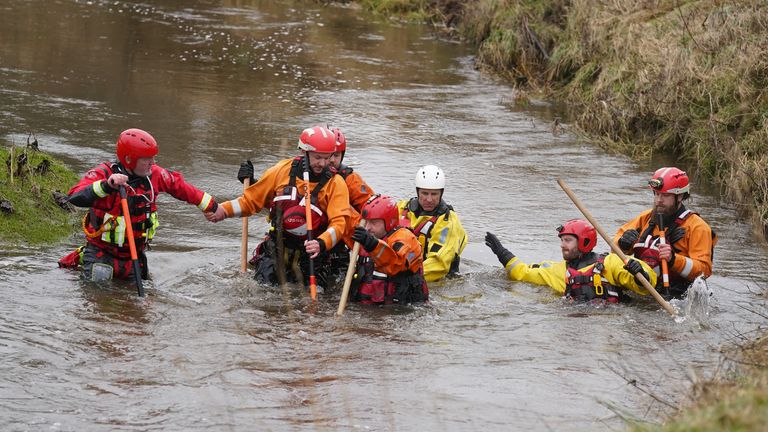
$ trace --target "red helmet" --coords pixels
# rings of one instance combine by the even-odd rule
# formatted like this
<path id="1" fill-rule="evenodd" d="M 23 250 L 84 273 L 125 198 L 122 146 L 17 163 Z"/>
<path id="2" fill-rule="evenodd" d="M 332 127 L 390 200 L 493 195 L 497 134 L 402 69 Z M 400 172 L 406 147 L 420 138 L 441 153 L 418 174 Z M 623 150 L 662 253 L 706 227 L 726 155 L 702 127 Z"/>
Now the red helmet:
<path id="1" fill-rule="evenodd" d="M 298 148 L 309 152 L 332 153 L 336 151 L 337 142 L 335 134 L 327 128 L 322 126 L 316 126 L 302 130 L 298 144 Z"/>
<path id="2" fill-rule="evenodd" d="M 334 132 L 336 141 L 336 149 L 335 151 L 345 152 L 346 148 L 346 139 L 344 135 L 340 129 L 335 127 L 332 131 Z"/>
<path id="3" fill-rule="evenodd" d="M 129 129 L 122 132 L 117 142 L 117 156 L 123 166 L 130 170 L 135 169 L 138 158 L 147 157 L 152 157 L 158 154 L 158 146 L 154 138 L 148 133 L 140 129 Z"/>
<path id="4" fill-rule="evenodd" d="M 663 167 L 656 171 L 648 182 L 650 189 L 662 193 L 669 193 L 677 195 L 682 194 L 689 193 L 690 188 L 688 175 L 685 172 L 675 167 Z"/>
<path id="5" fill-rule="evenodd" d="M 369 199 L 363 207 L 361 214 L 364 219 L 380 219 L 384 220 L 386 232 L 389 232 L 398 225 L 399 213 L 396 202 L 390 197 L 377 194 Z"/>
<path id="6" fill-rule="evenodd" d="M 574 219 L 567 221 L 564 225 L 557 227 L 558 237 L 562 237 L 564 235 L 572 235 L 576 237 L 578 242 L 578 250 L 583 253 L 587 253 L 593 250 L 597 241 L 597 237 L 595 228 L 585 220 Z"/>

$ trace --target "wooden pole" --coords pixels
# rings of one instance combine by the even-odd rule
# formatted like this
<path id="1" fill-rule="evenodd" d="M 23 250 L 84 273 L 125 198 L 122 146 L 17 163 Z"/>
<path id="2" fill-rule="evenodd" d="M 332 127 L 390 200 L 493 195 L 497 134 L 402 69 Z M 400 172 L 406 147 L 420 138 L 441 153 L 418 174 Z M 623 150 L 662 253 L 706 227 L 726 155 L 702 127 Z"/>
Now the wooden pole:
<path id="1" fill-rule="evenodd" d="M 248 216 L 243 216 L 242 219 L 241 251 L 241 272 L 246 272 L 247 270 L 248 258 L 247 260 L 248 248 Z M 250 179 L 246 178 L 243 182 L 243 193 L 250 185 Z"/>
<path id="2" fill-rule="evenodd" d="M 585 206 L 581 202 L 565 183 L 564 181 L 558 178 L 557 182 L 563 190 L 606 242 L 611 248 L 614 253 L 620 257 L 626 265 L 629 259 L 621 250 L 605 233 Z M 645 277 L 638 273 L 635 277 L 651 294 L 658 303 L 672 316 L 678 315 L 673 307 L 667 302 L 666 302 Z"/>
<path id="3" fill-rule="evenodd" d="M 352 250 L 350 254 L 350 260 L 347 271 L 338 308 L 336 313 L 337 317 L 343 315 L 347 302 L 352 279 L 355 271 L 360 247 L 361 246 L 359 242 L 355 242 Z M 365 224 L 365 219 L 361 219 L 359 226 L 364 228 Z"/>

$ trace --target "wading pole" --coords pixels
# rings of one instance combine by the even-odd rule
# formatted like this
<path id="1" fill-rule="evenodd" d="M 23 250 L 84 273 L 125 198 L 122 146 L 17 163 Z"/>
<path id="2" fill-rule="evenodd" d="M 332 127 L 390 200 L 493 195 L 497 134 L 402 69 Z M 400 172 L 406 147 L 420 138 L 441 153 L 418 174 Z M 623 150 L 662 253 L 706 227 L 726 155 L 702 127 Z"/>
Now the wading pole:
<path id="1" fill-rule="evenodd" d="M 657 225 L 660 231 L 659 239 L 661 244 L 666 244 L 665 233 L 665 229 L 664 225 L 663 214 L 657 214 Z M 664 288 L 669 288 L 669 281 L 668 264 L 666 260 L 662 259 L 661 258 L 662 279 Z"/>
<path id="2" fill-rule="evenodd" d="M 282 288 L 287 284 L 286 275 L 286 270 L 284 258 L 283 226 L 283 209 L 278 205 L 276 205 L 275 227 L 276 231 L 275 239 L 276 243 L 275 264 L 279 283 Z"/>
<path id="3" fill-rule="evenodd" d="M 138 260 L 132 224 L 131 217 L 127 201 L 127 197 L 125 188 L 122 184 L 119 189 L 124 222 L 126 226 L 126 234 L 128 240 L 133 267 L 134 277 L 138 292 L 138 297 L 143 297 L 144 295 L 140 265 Z"/>
<path id="4" fill-rule="evenodd" d="M 359 242 L 355 242 L 352 250 L 350 254 L 350 260 L 345 278 L 340 301 L 336 314 L 339 316 L 343 315 L 344 310 L 347 302 L 352 279 L 355 269 L 360 247 L 361 246 Z M 361 219 L 359 226 L 364 228 L 365 224 L 365 219 Z"/>
<path id="5" fill-rule="evenodd" d="M 246 272 L 247 270 L 248 236 L 248 216 L 243 216 L 242 219 L 241 251 L 241 272 Z M 250 184 L 250 178 L 245 178 L 243 182 L 243 192 L 245 193 Z"/>
<path id="6" fill-rule="evenodd" d="M 605 233 L 595 220 L 591 214 L 565 183 L 564 181 L 558 178 L 557 182 L 563 190 L 606 242 L 611 248 L 614 253 L 619 256 L 624 263 L 628 263 L 629 258 L 621 250 Z M 676 312 L 669 303 L 664 300 L 649 282 L 641 273 L 635 276 L 651 294 L 658 303 L 672 316 L 676 316 Z"/>
<path id="7" fill-rule="evenodd" d="M 312 212 L 311 205 L 312 207 L 309 185 L 309 156 L 308 152 L 305 152 L 304 166 L 303 179 L 305 183 L 304 187 L 305 187 L 304 195 L 305 201 L 307 236 L 307 241 L 312 241 Z M 317 294 L 316 281 L 315 276 L 313 259 L 307 255 L 308 260 L 310 292 L 312 300 L 316 300 Z"/>

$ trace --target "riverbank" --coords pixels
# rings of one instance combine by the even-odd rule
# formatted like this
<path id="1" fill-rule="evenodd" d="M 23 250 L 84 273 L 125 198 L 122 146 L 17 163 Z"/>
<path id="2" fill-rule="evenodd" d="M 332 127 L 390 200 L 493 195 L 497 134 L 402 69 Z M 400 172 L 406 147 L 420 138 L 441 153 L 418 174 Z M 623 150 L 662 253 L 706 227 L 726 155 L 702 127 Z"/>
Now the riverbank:
<path id="1" fill-rule="evenodd" d="M 462 38 L 477 47 L 478 65 L 506 78 L 522 92 L 567 103 L 574 125 L 610 150 L 622 152 L 639 161 L 648 161 L 656 152 L 675 155 L 680 166 L 695 176 L 696 183 L 713 183 L 754 225 L 756 234 L 768 239 L 768 96 L 765 91 L 768 82 L 768 6 L 756 1 L 721 2 L 714 0 L 643 2 L 618 0 L 607 3 L 582 0 L 551 0 L 504 2 L 489 0 L 358 0 L 365 8 L 387 16 L 405 17 L 430 22 L 442 31 Z M 739 369 L 734 373 L 694 385 L 692 402 L 662 426 L 638 425 L 635 430 L 688 431 L 763 430 L 768 422 L 768 336 L 734 352 Z"/>
<path id="2" fill-rule="evenodd" d="M 575 126 L 607 147 L 646 161 L 655 153 L 675 154 L 679 165 L 693 175 L 697 183 L 711 183 L 720 188 L 724 196 L 738 207 L 743 216 L 751 219 L 757 233 L 768 240 L 768 95 L 765 91 L 768 81 L 768 6 L 758 1 L 719 2 L 715 0 L 642 2 L 619 0 L 606 3 L 581 0 L 552 0 L 505 2 L 489 0 L 359 0 L 363 7 L 378 13 L 416 18 L 442 26 L 477 47 L 478 66 L 490 69 L 511 81 L 522 91 L 567 102 Z"/>
<path id="3" fill-rule="evenodd" d="M 75 232 L 79 226 L 78 216 L 74 209 L 66 200 L 66 190 L 77 182 L 78 177 L 61 162 L 45 152 L 36 149 L 36 140 L 31 145 L 21 146 L 2 143 L 0 150 L 0 160 L 2 164 L 0 171 L 0 244 L 19 244 L 24 243 L 33 245 L 48 244 L 58 241 Z"/>

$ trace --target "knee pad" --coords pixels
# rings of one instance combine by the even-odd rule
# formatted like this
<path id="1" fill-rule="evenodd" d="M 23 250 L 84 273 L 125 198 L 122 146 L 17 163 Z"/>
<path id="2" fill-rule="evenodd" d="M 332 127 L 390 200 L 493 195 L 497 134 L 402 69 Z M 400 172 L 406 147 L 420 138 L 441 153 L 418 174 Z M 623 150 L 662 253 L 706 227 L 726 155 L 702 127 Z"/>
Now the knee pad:
<path id="1" fill-rule="evenodd" d="M 93 263 L 91 266 L 90 277 L 89 281 L 96 282 L 114 279 L 113 278 L 114 270 L 112 266 L 108 264 L 102 263 Z"/>

